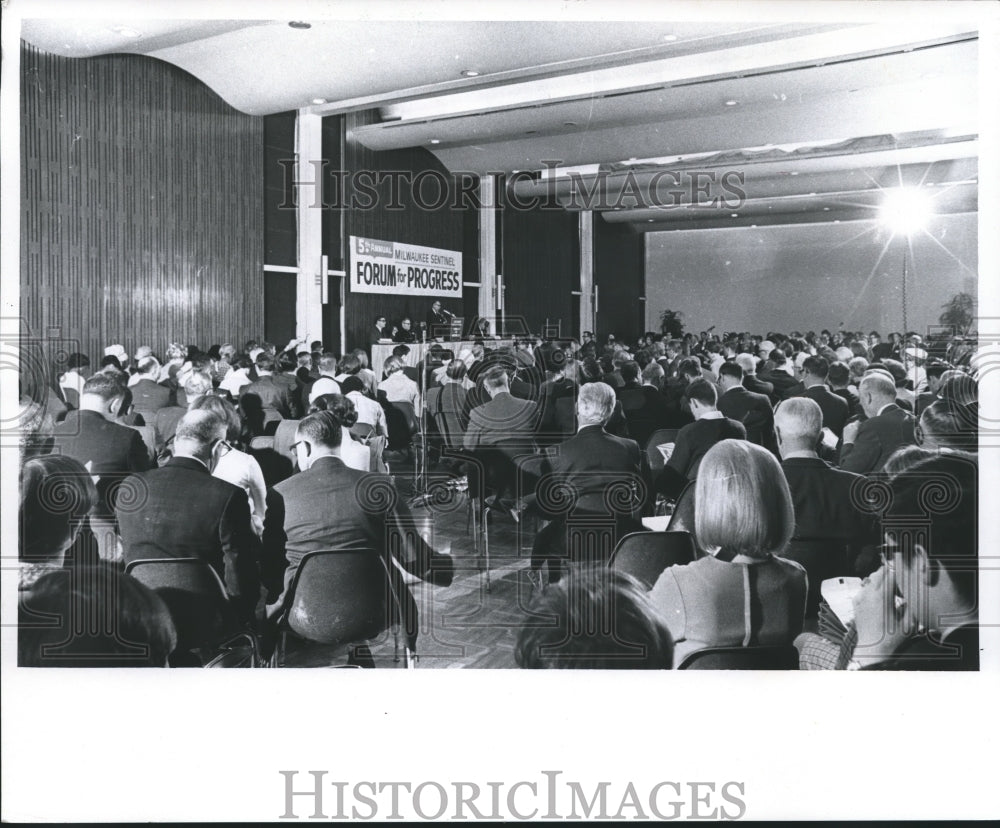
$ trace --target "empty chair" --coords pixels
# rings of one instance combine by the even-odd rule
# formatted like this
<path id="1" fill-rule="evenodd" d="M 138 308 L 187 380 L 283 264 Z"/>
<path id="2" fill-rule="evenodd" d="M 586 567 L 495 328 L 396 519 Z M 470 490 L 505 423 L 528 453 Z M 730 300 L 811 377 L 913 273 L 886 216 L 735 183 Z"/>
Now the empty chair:
<path id="1" fill-rule="evenodd" d="M 695 526 L 695 483 L 692 481 L 686 485 L 677 498 L 668 526 L 668 532 L 688 532 L 694 539 Z M 695 538 L 696 548 L 697 543 Z"/>
<path id="2" fill-rule="evenodd" d="M 219 651 L 233 651 L 241 644 L 248 650 L 250 666 L 260 666 L 257 637 L 242 626 L 217 572 L 205 561 L 196 558 L 139 559 L 126 566 L 126 573 L 156 592 L 167 606 L 177 630 L 178 642 L 170 663 L 178 666 L 193 662 L 192 653 L 202 665 L 215 657 Z"/>
<path id="3" fill-rule="evenodd" d="M 679 429 L 657 429 L 650 437 L 645 446 L 646 452 L 649 459 L 650 468 L 654 476 L 662 470 L 665 464 L 664 456 L 658 448 L 660 444 L 675 443 Z"/>
<path id="4" fill-rule="evenodd" d="M 706 670 L 799 670 L 799 658 L 797 649 L 793 645 L 782 646 L 731 647 L 709 648 L 695 651 L 688 654 L 679 664 L 678 669 Z"/>
<path id="5" fill-rule="evenodd" d="M 385 413 L 388 436 L 388 447 L 392 450 L 402 450 L 411 446 L 415 435 L 419 432 L 419 422 L 412 404 L 405 402 L 384 401 L 383 406 Z"/>
<path id="6" fill-rule="evenodd" d="M 690 534 L 686 532 L 634 532 L 620 539 L 609 563 L 610 567 L 633 576 L 650 588 L 654 585 L 660 574 L 669 566 L 682 565 L 692 562 L 695 557 L 695 547 Z"/>
<path id="7" fill-rule="evenodd" d="M 403 612 L 385 560 L 375 550 L 354 551 L 325 550 L 308 553 L 302 558 L 291 583 L 284 611 L 278 623 L 279 639 L 273 662 L 275 666 L 284 666 L 289 634 L 303 640 L 330 645 L 341 651 L 376 638 L 388 629 L 393 628 L 394 640 L 398 641 L 398 628 Z M 408 646 L 404 650 L 404 663 L 410 665 L 410 650 Z"/>

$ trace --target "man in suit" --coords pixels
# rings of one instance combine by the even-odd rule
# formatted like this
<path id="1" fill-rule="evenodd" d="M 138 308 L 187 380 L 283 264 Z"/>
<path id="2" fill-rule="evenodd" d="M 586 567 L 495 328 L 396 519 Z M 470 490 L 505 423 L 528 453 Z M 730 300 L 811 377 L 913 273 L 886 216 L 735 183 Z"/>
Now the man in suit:
<path id="1" fill-rule="evenodd" d="M 268 591 L 267 615 L 274 617 L 283 609 L 288 588 L 303 557 L 310 552 L 326 550 L 353 551 L 367 550 L 384 558 L 391 577 L 403 604 L 404 620 L 411 647 L 415 645 L 417 631 L 416 604 L 388 557 L 389 547 L 406 572 L 444 587 L 452 583 L 453 560 L 432 550 L 416 532 L 404 531 L 412 522 L 404 501 L 398 497 L 388 475 L 370 474 L 347 467 L 340 456 L 342 433 L 341 425 L 330 412 L 323 411 L 307 416 L 298 425 L 294 447 L 301 472 L 276 485 L 269 496 L 263 536 L 262 574 Z M 402 528 L 405 539 L 404 545 L 387 543 L 388 532 Z"/>
<path id="2" fill-rule="evenodd" d="M 892 379 L 882 371 L 874 371 L 864 377 L 859 388 L 860 403 L 867 418 L 863 423 L 854 422 L 845 425 L 840 458 L 841 469 L 867 475 L 881 471 L 888 457 L 898 448 L 915 443 L 913 416 L 900 408 L 896 403 L 896 388 Z"/>
<path id="3" fill-rule="evenodd" d="M 266 353 L 262 353 L 257 358 L 255 363 L 259 379 L 241 389 L 240 396 L 241 408 L 250 422 L 251 430 L 257 434 L 263 433 L 268 423 L 275 422 L 285 419 L 295 419 L 293 412 L 296 408 L 292 400 L 292 389 L 283 381 L 276 381 L 273 375 L 275 359 Z"/>
<path id="4" fill-rule="evenodd" d="M 443 337 L 447 335 L 450 318 L 442 309 L 442 303 L 438 300 L 434 300 L 426 316 L 426 322 L 427 336 L 431 339 L 439 337 Z"/>
<path id="5" fill-rule="evenodd" d="M 671 417 L 671 413 L 665 397 L 657 388 L 657 381 L 663 377 L 663 370 L 659 362 L 650 362 L 641 372 L 642 384 L 640 385 L 633 379 L 638 367 L 636 362 L 629 362 L 622 366 L 622 374 L 626 381 L 626 388 L 619 391 L 618 396 L 628 423 L 630 437 L 644 448 L 652 435 L 658 428 L 666 428 Z"/>
<path id="6" fill-rule="evenodd" d="M 786 399 L 792 396 L 796 396 L 804 390 L 804 386 L 788 371 L 789 361 L 784 352 L 778 348 L 773 349 L 767 362 L 768 370 L 759 369 L 759 376 L 760 380 L 774 386 L 773 399 L 778 400 Z"/>
<path id="7" fill-rule="evenodd" d="M 382 339 L 390 339 L 390 332 L 386 330 L 386 318 L 383 314 L 374 318 L 372 327 L 369 329 L 368 340 L 369 346 L 376 344 Z"/>
<path id="8" fill-rule="evenodd" d="M 655 483 L 656 490 L 669 498 L 677 497 L 687 484 L 695 479 L 702 459 L 709 449 L 716 443 L 724 439 L 746 439 L 747 433 L 742 423 L 725 417 L 717 408 L 717 387 L 703 379 L 696 379 L 688 385 L 687 396 L 695 421 L 683 427 L 678 433 L 673 452 Z"/>
<path id="9" fill-rule="evenodd" d="M 632 531 L 642 531 L 638 515 L 648 509 L 652 497 L 648 461 L 645 453 L 634 440 L 611 435 L 603 428 L 611 416 L 616 403 L 614 391 L 602 381 L 581 386 L 577 400 L 578 431 L 576 435 L 549 450 L 542 465 L 542 484 L 535 502 L 540 512 L 553 521 L 537 534 L 533 548 L 531 570 L 538 573 L 543 562 L 548 561 L 549 583 L 559 581 L 562 569 L 561 562 L 566 556 L 567 521 L 572 522 L 574 518 L 606 518 L 609 524 L 601 529 L 614 529 L 615 541 L 604 546 L 610 553 L 618 538 Z M 554 505 L 545 494 L 546 480 L 566 484 L 575 494 L 571 512 L 551 510 Z M 587 547 L 601 544 L 582 544 Z"/>
<path id="10" fill-rule="evenodd" d="M 565 376 L 565 353 L 560 349 L 547 349 L 542 352 L 542 357 L 547 379 L 540 385 L 538 409 L 540 413 L 539 428 L 539 439 L 546 443 L 559 442 L 575 431 L 575 418 L 573 414 L 578 387 L 577 383 Z"/>
<path id="11" fill-rule="evenodd" d="M 789 485 L 795 516 L 795 531 L 792 539 L 808 541 L 842 541 L 849 555 L 845 558 L 820 562 L 810 570 L 810 594 L 817 603 L 821 579 L 838 575 L 854 575 L 853 564 L 858 558 L 863 546 L 878 543 L 878 528 L 874 515 L 862 511 L 857 504 L 861 503 L 864 478 L 860 475 L 833 467 L 819 457 L 817 450 L 823 426 L 822 411 L 816 402 L 803 396 L 784 401 L 775 413 L 775 429 L 784 473 Z M 800 561 L 809 571 L 810 561 Z"/>
<path id="12" fill-rule="evenodd" d="M 755 357 L 747 353 L 742 353 L 737 355 L 734 361 L 743 369 L 743 379 L 742 383 L 747 390 L 758 394 L 762 394 L 768 397 L 772 402 L 776 402 L 775 395 L 775 386 L 771 383 L 761 381 L 756 375 L 756 362 Z"/>
<path id="13" fill-rule="evenodd" d="M 822 412 L 822 427 L 829 429 L 839 438 L 842 436 L 844 427 L 850 415 L 846 400 L 829 390 L 826 384 L 829 372 L 829 364 L 825 358 L 818 356 L 810 356 L 803 363 L 803 372 L 802 381 L 805 388 L 798 396 L 809 398 L 818 404 Z"/>
<path id="14" fill-rule="evenodd" d="M 129 478 L 125 485 L 133 497 L 119 500 L 117 512 L 126 561 L 159 558 L 198 558 L 206 561 L 219 573 L 239 615 L 245 621 L 252 620 L 259 593 L 258 559 L 259 543 L 252 527 L 247 496 L 243 489 L 211 475 L 221 457 L 231 449 L 225 441 L 227 423 L 208 409 L 187 412 L 177 426 L 172 457 L 164 467 Z"/>
<path id="15" fill-rule="evenodd" d="M 157 382 L 160 371 L 160 364 L 154 356 L 146 356 L 137 363 L 137 380 L 130 385 L 135 410 L 142 415 L 145 422 L 151 425 L 155 419 L 155 412 L 170 405 L 170 390 Z"/>
<path id="16" fill-rule="evenodd" d="M 537 405 L 531 401 L 518 399 L 510 394 L 508 374 L 500 365 L 490 369 L 483 377 L 483 387 L 491 400 L 471 410 L 469 418 L 469 426 L 463 441 L 465 449 L 472 451 L 482 448 L 498 447 L 506 443 L 517 442 L 523 447 L 529 443 L 536 427 L 537 417 Z"/>
<path id="17" fill-rule="evenodd" d="M 54 426 L 54 452 L 79 460 L 96 479 L 99 501 L 89 516 L 90 527 L 97 541 L 98 554 L 113 561 L 119 558 L 115 508 L 119 487 L 131 473 L 146 471 L 150 466 L 149 455 L 138 430 L 114 423 L 125 397 L 126 389 L 119 376 L 99 373 L 86 380 L 80 399 L 80 409 L 68 412 L 64 421 Z"/>
<path id="18" fill-rule="evenodd" d="M 749 441 L 766 448 L 777 455 L 777 447 L 774 436 L 774 418 L 770 399 L 765 395 L 749 391 L 743 384 L 743 372 L 741 366 L 736 362 L 722 364 L 719 370 L 719 387 L 722 392 L 718 399 L 717 407 L 724 417 L 742 423 L 746 430 Z"/>
<path id="19" fill-rule="evenodd" d="M 849 418 L 858 416 L 861 411 L 859 396 L 849 387 L 850 379 L 850 370 L 847 365 L 841 362 L 835 362 L 828 367 L 828 382 L 832 393 L 841 398 L 847 403 Z"/>

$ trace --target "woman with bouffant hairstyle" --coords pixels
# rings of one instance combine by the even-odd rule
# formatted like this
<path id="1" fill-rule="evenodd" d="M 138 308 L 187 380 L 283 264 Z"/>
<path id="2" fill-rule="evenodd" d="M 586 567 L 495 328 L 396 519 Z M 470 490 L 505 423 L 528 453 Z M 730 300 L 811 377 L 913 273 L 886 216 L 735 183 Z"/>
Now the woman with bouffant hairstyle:
<path id="1" fill-rule="evenodd" d="M 651 599 L 666 619 L 676 642 L 675 660 L 679 662 L 688 652 L 708 647 L 721 647 L 789 644 L 802 630 L 807 594 L 807 574 L 799 564 L 779 557 L 793 536 L 795 518 L 789 489 L 780 465 L 769 451 L 743 440 L 726 439 L 713 446 L 703 457 L 695 485 L 695 530 L 698 546 L 712 553 L 687 565 L 667 568 L 651 590 Z"/>

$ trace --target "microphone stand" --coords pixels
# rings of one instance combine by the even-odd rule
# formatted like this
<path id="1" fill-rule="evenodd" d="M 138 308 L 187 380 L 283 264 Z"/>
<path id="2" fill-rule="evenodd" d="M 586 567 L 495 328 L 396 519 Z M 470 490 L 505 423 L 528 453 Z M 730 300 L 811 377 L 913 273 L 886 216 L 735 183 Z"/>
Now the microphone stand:
<path id="1" fill-rule="evenodd" d="M 427 349 L 427 343 L 426 328 L 424 328 L 424 339 L 425 351 L 421 360 L 418 381 L 420 411 L 418 413 L 418 418 L 420 434 L 420 443 L 419 452 L 415 453 L 414 476 L 414 491 L 424 495 L 427 491 L 427 432 L 426 405 Z"/>

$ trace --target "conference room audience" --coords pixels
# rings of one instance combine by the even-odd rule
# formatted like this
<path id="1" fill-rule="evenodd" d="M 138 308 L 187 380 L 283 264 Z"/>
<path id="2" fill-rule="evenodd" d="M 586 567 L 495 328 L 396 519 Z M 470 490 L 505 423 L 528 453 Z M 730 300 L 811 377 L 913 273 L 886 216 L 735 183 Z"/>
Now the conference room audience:
<path id="1" fill-rule="evenodd" d="M 687 565 L 667 567 L 649 592 L 651 601 L 665 619 L 675 641 L 674 660 L 678 664 L 688 652 L 709 647 L 789 645 L 802 630 L 808 589 L 806 572 L 798 563 L 780 557 L 794 534 L 795 516 L 788 485 L 778 462 L 770 452 L 745 440 L 726 439 L 710 448 L 704 456 L 696 482 L 695 509 L 695 534 L 701 547 L 712 553 Z"/>
<path id="2" fill-rule="evenodd" d="M 387 402 L 402 402 L 411 405 L 417 413 L 420 409 L 420 393 L 418 385 L 403 372 L 403 363 L 399 358 L 392 356 L 387 359 L 384 364 L 385 379 L 378 383 L 378 390 Z"/>
<path id="3" fill-rule="evenodd" d="M 518 666 L 525 669 L 670 669 L 673 661 L 673 643 L 669 628 L 652 603 L 640 582 L 627 574 L 600 567 L 578 569 L 536 598 L 530 608 L 531 615 L 518 632 L 514 655 Z"/>
<path id="4" fill-rule="evenodd" d="M 561 576 L 566 562 L 606 559 L 612 547 L 580 553 L 566 546 L 575 518 L 604 519 L 616 539 L 651 511 L 653 490 L 675 499 L 692 480 L 692 523 L 707 495 L 706 511 L 745 508 L 748 498 L 731 498 L 720 484 L 699 500 L 699 480 L 711 451 L 753 452 L 754 428 L 771 437 L 792 504 L 792 537 L 782 550 L 764 543 L 765 552 L 799 561 L 807 572 L 808 607 L 813 610 L 820 580 L 831 572 L 802 555 L 803 548 L 846 545 L 854 571 L 863 576 L 879 569 L 878 532 L 854 495 L 866 476 L 894 484 L 934 460 L 974 463 L 978 440 L 977 360 L 959 371 L 927 354 L 942 355 L 943 344 L 925 345 L 911 331 L 871 366 L 868 336 L 847 332 L 707 333 L 667 339 L 648 332 L 632 347 L 609 337 L 601 365 L 574 343 L 519 337 L 515 349 L 503 344 L 491 351 L 481 341 L 456 356 L 440 347 L 419 362 L 432 368 L 425 397 L 428 430 L 441 421 L 456 446 L 504 456 L 503 474 L 487 474 L 486 485 L 518 521 L 513 458 L 551 445 L 543 468 L 576 492 L 575 511 L 540 513 L 550 524 L 519 524 L 532 542 L 531 578 L 538 587 L 547 562 L 554 614 L 568 584 L 584 574 L 574 564 L 569 580 Z M 265 405 L 249 386 L 277 388 L 267 404 L 277 412 L 277 397 L 289 393 L 288 419 L 296 418 L 309 401 L 334 419 L 340 432 L 336 452 L 345 471 L 362 476 L 376 467 L 373 450 L 349 433 L 354 424 L 367 422 L 386 439 L 385 411 L 371 396 L 378 389 L 364 352 L 350 351 L 343 358 L 299 347 L 275 356 L 275 346 L 252 340 L 243 348 L 170 344 L 161 358 L 145 345 L 131 362 L 121 346 L 108 346 L 99 371 L 88 379 L 90 358 L 80 353 L 69 360 L 74 369 L 40 390 L 24 383 L 19 418 L 22 427 L 21 578 L 23 588 L 64 566 L 78 570 L 98 559 L 93 534 L 105 522 L 100 553 L 118 566 L 136 557 L 194 555 L 212 560 L 246 624 L 264 611 L 259 592 L 262 576 L 272 602 L 285 584 L 273 555 L 258 572 L 261 526 L 270 517 L 261 466 L 268 448 L 250 449 L 250 440 L 264 431 Z M 683 427 L 656 486 L 650 488 L 645 443 L 654 429 Z M 753 519 L 733 518 L 734 532 L 749 537 L 777 514 L 774 491 L 746 483 L 759 499 Z M 742 412 L 736 402 L 754 398 L 742 366 L 754 367 L 749 379 L 771 385 L 770 397 Z M 474 493 L 472 466 L 443 463 L 430 456 L 431 474 L 468 475 L 469 493 Z M 591 396 L 612 407 L 603 427 L 579 408 Z M 151 428 L 161 470 L 142 471 L 152 464 L 135 424 Z M 787 596 L 753 605 L 749 627 L 793 599 Z M 840 456 L 818 440 L 823 426 L 835 434 L 838 422 L 845 422 Z M 970 623 L 935 631 L 930 639 L 964 642 Z M 46 520 L 48 486 L 74 494 Z M 768 478 L 755 456 L 738 469 L 744 477 Z M 220 431 L 194 427 L 184 418 L 211 414 Z M 413 392 L 404 371 L 391 371 L 382 390 L 396 383 Z M 387 490 L 411 485 L 392 459 L 396 483 L 385 477 Z M 705 643 L 690 629 L 678 648 L 677 661 L 691 645 Z M 965 607 L 953 592 L 936 594 L 941 606 Z M 415 633 L 415 609 L 405 597 L 408 633 Z M 81 486 L 69 485 L 59 464 L 70 464 Z M 475 367 L 480 387 L 467 391 L 469 364 Z M 238 530 L 231 527 L 236 501 L 244 504 Z M 703 619 L 683 620 L 692 630 L 712 627 Z M 912 399 L 920 423 L 899 408 Z M 22 559 L 30 547 L 42 562 L 30 566 Z M 611 520 L 608 498 L 625 508 Z M 212 485 L 227 485 L 226 504 Z M 850 387 L 852 369 L 857 370 L 858 395 Z M 327 385 L 344 393 L 317 395 Z M 66 399 L 79 384 L 72 410 Z M 715 626 L 732 622 L 723 611 Z M 707 543 L 693 525 L 700 549 Z M 251 356 L 262 362 L 251 374 Z"/>

